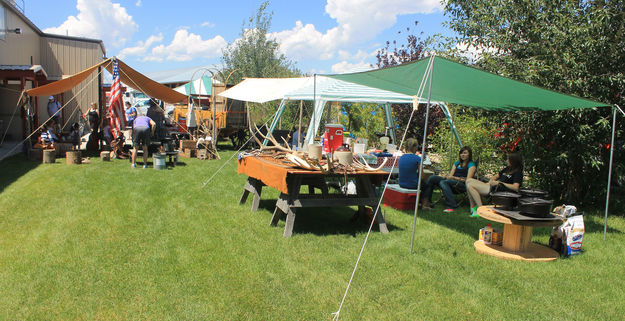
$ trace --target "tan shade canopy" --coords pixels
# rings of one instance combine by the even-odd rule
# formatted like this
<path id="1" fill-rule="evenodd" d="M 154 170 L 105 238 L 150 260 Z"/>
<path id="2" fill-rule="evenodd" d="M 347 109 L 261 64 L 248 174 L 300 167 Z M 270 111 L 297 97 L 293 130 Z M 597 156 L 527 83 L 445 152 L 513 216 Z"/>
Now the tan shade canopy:
<path id="1" fill-rule="evenodd" d="M 47 96 L 54 95 L 65 92 L 73 88 L 83 81 L 101 66 L 104 66 L 112 75 L 113 69 L 112 59 L 117 59 L 118 64 L 120 80 L 126 85 L 147 95 L 169 103 L 176 103 L 187 99 L 187 96 L 150 79 L 127 65 L 117 58 L 109 58 L 70 77 L 42 86 L 25 91 L 30 96 Z"/>
<path id="2" fill-rule="evenodd" d="M 49 96 L 54 95 L 65 92 L 75 87 L 84 80 L 88 77 L 101 66 L 106 64 L 110 64 L 111 58 L 103 61 L 70 77 L 53 82 L 52 83 L 27 90 L 26 93 L 30 96 Z"/>
<path id="3" fill-rule="evenodd" d="M 172 104 L 187 100 L 187 96 L 161 84 L 152 80 L 149 78 L 133 69 L 117 58 L 113 58 L 118 60 L 119 75 L 122 82 L 126 85 L 149 96 Z M 113 72 L 113 64 L 109 64 L 106 68 L 112 75 Z"/>

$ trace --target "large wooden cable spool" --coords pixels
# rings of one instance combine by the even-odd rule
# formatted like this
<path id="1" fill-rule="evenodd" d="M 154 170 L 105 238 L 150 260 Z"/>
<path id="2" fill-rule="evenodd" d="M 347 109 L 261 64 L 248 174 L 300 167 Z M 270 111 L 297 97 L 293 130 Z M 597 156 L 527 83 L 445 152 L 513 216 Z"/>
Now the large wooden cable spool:
<path id="1" fill-rule="evenodd" d="M 71 151 L 67 151 L 66 154 L 66 164 L 70 165 L 75 164 L 82 164 L 81 151 L 77 150 L 73 150 Z"/>
<path id="2" fill-rule="evenodd" d="M 50 164 L 55 163 L 56 155 L 56 153 L 54 149 L 45 149 L 47 150 L 43 150 L 43 158 L 42 163 L 46 164 Z"/>

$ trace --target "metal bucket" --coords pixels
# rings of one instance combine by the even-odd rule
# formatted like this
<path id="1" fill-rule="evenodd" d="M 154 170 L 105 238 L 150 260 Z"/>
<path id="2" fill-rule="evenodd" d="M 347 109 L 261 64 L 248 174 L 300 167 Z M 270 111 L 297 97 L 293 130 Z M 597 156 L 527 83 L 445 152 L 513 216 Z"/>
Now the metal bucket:
<path id="1" fill-rule="evenodd" d="M 159 170 L 166 169 L 166 154 L 160 153 L 155 153 L 154 155 L 153 153 L 154 167 L 155 169 Z"/>

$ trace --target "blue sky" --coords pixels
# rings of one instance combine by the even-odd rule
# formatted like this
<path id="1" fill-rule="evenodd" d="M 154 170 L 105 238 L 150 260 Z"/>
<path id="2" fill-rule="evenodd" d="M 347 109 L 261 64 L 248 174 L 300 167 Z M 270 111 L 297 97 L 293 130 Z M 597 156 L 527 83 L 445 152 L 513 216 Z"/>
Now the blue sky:
<path id="1" fill-rule="evenodd" d="M 107 50 L 107 56 L 118 56 L 141 72 L 148 72 L 219 64 L 222 48 L 240 37 L 243 22 L 255 13 L 262 1 L 225 1 L 197 0 L 175 1 L 136 0 L 122 1 L 100 0 L 64 0 L 60 1 L 38 0 L 25 0 L 25 15 L 45 32 L 102 39 Z M 453 34 L 441 25 L 445 19 L 438 0 L 272 0 L 268 10 L 273 12 L 271 35 L 281 43 L 281 51 L 303 71 L 310 73 L 337 73 L 375 63 L 375 52 L 388 40 L 405 40 L 405 35 L 398 36 L 397 32 L 413 25 L 415 20 L 419 21 L 418 32 L 424 32 L 424 37 L 438 33 L 448 35 Z"/>

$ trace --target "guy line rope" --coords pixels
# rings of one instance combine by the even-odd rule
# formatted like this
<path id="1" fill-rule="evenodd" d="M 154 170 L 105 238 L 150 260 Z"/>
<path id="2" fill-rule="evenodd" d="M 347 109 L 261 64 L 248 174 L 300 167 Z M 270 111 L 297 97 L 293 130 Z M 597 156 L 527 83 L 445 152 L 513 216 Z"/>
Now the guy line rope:
<path id="1" fill-rule="evenodd" d="M 388 176 L 384 188 L 381 193 L 379 201 L 365 238 L 354 267 L 349 281 L 338 309 L 336 312 L 331 313 L 334 321 L 338 321 L 340 317 L 340 313 L 350 288 L 369 237 L 376 218 L 379 212 L 384 193 L 387 187 L 396 162 L 392 163 L 391 172 Z M 433 59 L 431 59 L 422 78 L 418 93 L 413 102 L 417 104 L 413 109 L 405 129 L 399 147 L 400 151 L 402 147 L 410 124 L 413 118 L 414 113 L 418 106 L 418 102 L 417 97 L 421 97 L 425 88 L 425 84 L 433 63 Z M 421 155 L 422 159 L 421 164 L 424 160 L 425 155 Z"/>

